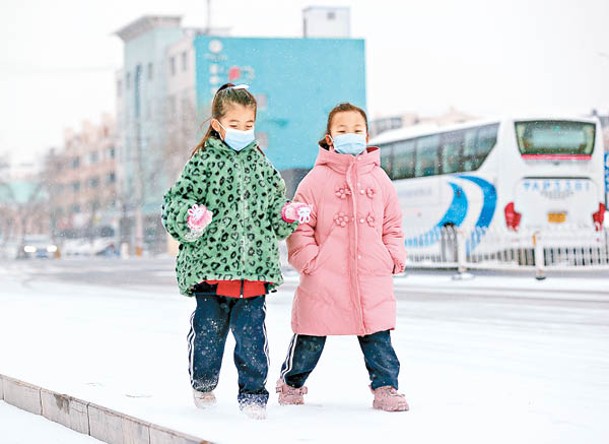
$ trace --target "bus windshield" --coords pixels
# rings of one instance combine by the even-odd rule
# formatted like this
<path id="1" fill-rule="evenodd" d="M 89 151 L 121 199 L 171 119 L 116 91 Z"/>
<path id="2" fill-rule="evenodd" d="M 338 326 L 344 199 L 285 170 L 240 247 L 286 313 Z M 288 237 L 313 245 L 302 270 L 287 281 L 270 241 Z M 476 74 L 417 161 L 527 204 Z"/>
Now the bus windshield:
<path id="1" fill-rule="evenodd" d="M 525 121 L 515 122 L 516 135 L 519 149 L 522 155 L 583 155 L 588 156 L 592 154 L 594 148 L 595 136 L 595 127 L 594 123 L 582 122 L 550 120 L 543 121 Z"/>

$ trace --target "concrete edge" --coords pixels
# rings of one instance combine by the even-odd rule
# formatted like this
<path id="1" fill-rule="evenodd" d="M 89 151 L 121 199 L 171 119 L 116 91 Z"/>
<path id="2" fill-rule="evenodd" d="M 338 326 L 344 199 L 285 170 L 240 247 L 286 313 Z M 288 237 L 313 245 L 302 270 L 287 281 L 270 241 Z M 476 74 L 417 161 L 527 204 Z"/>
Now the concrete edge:
<path id="1" fill-rule="evenodd" d="M 103 406 L 43 388 L 15 378 L 0 374 L 0 399 L 20 409 L 42 416 L 51 421 L 109 444 L 212 444 L 212 442 L 139 419 Z"/>

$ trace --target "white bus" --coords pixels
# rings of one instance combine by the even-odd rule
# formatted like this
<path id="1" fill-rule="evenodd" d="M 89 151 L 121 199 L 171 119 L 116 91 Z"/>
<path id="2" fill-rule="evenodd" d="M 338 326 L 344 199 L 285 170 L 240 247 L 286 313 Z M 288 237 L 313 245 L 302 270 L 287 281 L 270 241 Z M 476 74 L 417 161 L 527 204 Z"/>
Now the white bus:
<path id="1" fill-rule="evenodd" d="M 468 234 L 467 253 L 497 251 L 509 247 L 490 240 L 485 234 L 491 231 L 504 230 L 507 237 L 518 243 L 521 248 L 532 248 L 532 237 L 524 234 L 537 230 L 567 233 L 553 242 L 574 247 L 573 229 L 594 236 L 602 229 L 605 212 L 602 130 L 597 118 L 536 117 L 532 118 L 514 118 L 480 121 L 450 126 L 427 128 L 410 127 L 384 132 L 370 140 L 370 145 L 380 147 L 383 167 L 395 184 L 403 211 L 407 246 L 411 254 L 439 251 L 438 244 L 445 241 L 439 233 L 447 231 L 447 227 L 459 227 Z M 446 254 L 447 246 L 441 246 L 442 255 Z M 556 230 L 557 226 L 570 230 Z M 447 251 L 454 252 L 452 244 Z"/>

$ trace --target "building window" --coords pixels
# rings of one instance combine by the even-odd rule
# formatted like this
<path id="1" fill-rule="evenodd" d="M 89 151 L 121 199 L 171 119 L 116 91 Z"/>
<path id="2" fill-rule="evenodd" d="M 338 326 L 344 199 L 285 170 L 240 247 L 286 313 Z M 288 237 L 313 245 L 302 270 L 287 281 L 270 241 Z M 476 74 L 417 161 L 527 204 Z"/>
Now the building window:
<path id="1" fill-rule="evenodd" d="M 80 166 L 80 158 L 78 157 L 74 157 L 73 159 L 72 157 L 71 168 L 74 169 L 79 168 Z"/>
<path id="2" fill-rule="evenodd" d="M 116 174 L 113 172 L 109 173 L 108 174 L 106 180 L 107 184 L 112 184 L 116 182 Z"/>
<path id="3" fill-rule="evenodd" d="M 110 159 L 114 159 L 116 156 L 116 151 L 115 147 L 110 147 L 108 150 L 108 154 Z"/>
<path id="4" fill-rule="evenodd" d="M 336 15 L 334 11 L 331 11 L 327 13 L 327 20 L 334 20 L 336 19 Z"/>
<path id="5" fill-rule="evenodd" d="M 98 162 L 99 158 L 98 152 L 91 152 L 89 155 L 89 162 L 90 164 L 94 164 Z"/>
<path id="6" fill-rule="evenodd" d="M 76 193 L 80 191 L 80 182 L 76 182 L 78 181 L 74 182 L 71 185 L 73 192 Z"/>
<path id="7" fill-rule="evenodd" d="M 149 81 L 152 81 L 154 76 L 153 69 L 153 65 L 151 61 L 147 66 L 147 77 Z"/>
<path id="8" fill-rule="evenodd" d="M 176 72 L 176 61 L 174 56 L 173 55 L 170 59 L 170 72 L 171 76 L 175 76 Z"/>
<path id="9" fill-rule="evenodd" d="M 181 53 L 182 65 L 182 71 L 187 71 L 188 69 L 188 53 L 189 52 L 185 51 Z"/>
<path id="10" fill-rule="evenodd" d="M 126 88 L 128 91 L 131 87 L 131 74 L 132 73 L 128 72 L 126 74 Z"/>
<path id="11" fill-rule="evenodd" d="M 93 189 L 98 187 L 99 185 L 99 178 L 97 177 L 93 177 L 88 180 L 88 186 Z"/>

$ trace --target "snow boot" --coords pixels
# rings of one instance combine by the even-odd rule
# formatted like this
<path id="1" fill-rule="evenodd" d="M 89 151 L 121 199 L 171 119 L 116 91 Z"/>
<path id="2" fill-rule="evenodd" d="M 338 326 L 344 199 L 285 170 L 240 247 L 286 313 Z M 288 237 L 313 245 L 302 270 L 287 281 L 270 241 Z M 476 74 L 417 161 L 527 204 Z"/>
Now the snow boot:
<path id="1" fill-rule="evenodd" d="M 203 392 L 193 389 L 193 397 L 196 408 L 203 409 L 208 408 L 216 403 L 216 399 L 214 393 L 211 391 L 207 392 Z"/>
<path id="2" fill-rule="evenodd" d="M 262 420 L 266 419 L 266 405 L 254 402 L 245 402 L 239 404 L 239 407 L 242 412 L 251 419 Z"/>
<path id="3" fill-rule="evenodd" d="M 373 408 L 390 412 L 394 412 L 409 411 L 409 406 L 404 395 L 400 393 L 392 386 L 383 386 L 374 390 L 371 387 L 371 391 L 374 395 Z"/>
<path id="4" fill-rule="evenodd" d="M 307 387 L 295 388 L 288 385 L 281 379 L 277 381 L 276 392 L 279 393 L 279 405 L 300 405 L 304 404 L 304 394 L 308 393 Z"/>

